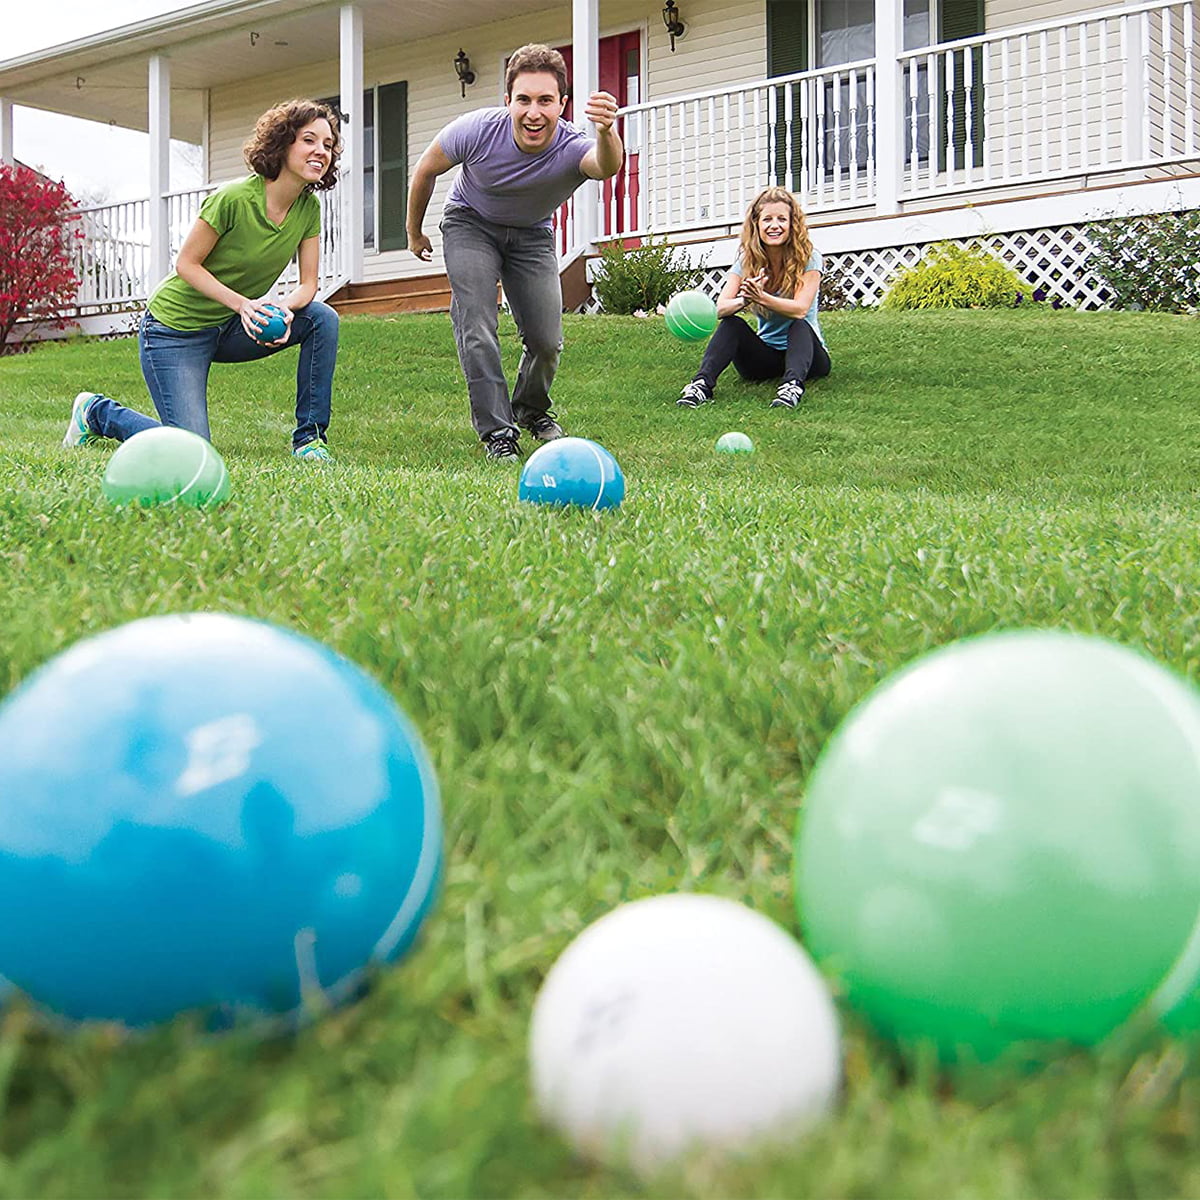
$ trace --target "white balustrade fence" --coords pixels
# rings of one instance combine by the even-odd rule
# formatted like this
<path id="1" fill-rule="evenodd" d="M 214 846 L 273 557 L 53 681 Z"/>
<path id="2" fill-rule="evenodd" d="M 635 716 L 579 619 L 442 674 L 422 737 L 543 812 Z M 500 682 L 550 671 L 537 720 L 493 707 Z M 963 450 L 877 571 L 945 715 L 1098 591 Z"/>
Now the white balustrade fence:
<path id="1" fill-rule="evenodd" d="M 905 131 L 903 197 L 976 189 L 1186 160 L 1197 155 L 1194 19 L 1192 0 L 1157 0 L 1134 7 L 999 32 L 901 55 L 902 103 Z"/>
<path id="2" fill-rule="evenodd" d="M 80 282 L 77 303 L 81 309 L 101 312 L 124 307 L 146 297 L 145 284 L 149 264 L 148 201 L 139 200 L 77 210 L 74 216 L 84 237 L 77 243 L 74 267 Z"/>
<path id="3" fill-rule="evenodd" d="M 109 312 L 142 304 L 159 281 L 149 278 L 150 248 L 150 200 L 138 200 L 77 210 L 75 216 L 85 237 L 77 247 L 75 267 L 81 281 L 76 305 L 84 315 Z M 322 234 L 317 296 L 323 297 L 338 289 L 347 277 L 341 238 L 337 235 L 341 226 L 340 193 L 336 190 L 317 194 L 322 206 Z M 172 262 L 199 214 L 203 201 L 219 184 L 167 194 L 164 198 Z M 298 267 L 293 259 L 274 291 L 282 297 L 298 283 Z"/>
<path id="4" fill-rule="evenodd" d="M 785 76 L 747 86 L 710 91 L 636 105 L 623 110 L 627 162 L 623 186 L 605 188 L 600 225 L 602 236 L 644 236 L 706 226 L 739 224 L 752 197 L 767 184 L 780 184 L 801 195 L 810 208 L 864 205 L 873 201 L 875 172 L 874 111 L 875 64 L 865 61 Z"/>

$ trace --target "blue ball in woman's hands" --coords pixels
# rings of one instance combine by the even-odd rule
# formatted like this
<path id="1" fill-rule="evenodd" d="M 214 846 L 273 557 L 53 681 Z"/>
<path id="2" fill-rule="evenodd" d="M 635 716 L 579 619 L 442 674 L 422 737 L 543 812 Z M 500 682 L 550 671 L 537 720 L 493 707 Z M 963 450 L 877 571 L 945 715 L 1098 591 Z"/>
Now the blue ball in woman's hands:
<path id="1" fill-rule="evenodd" d="M 269 311 L 271 315 L 266 324 L 258 327 L 255 337 L 260 342 L 265 344 L 274 343 L 283 337 L 288 328 L 284 310 L 275 304 L 265 304 L 260 306 L 261 311 Z"/>

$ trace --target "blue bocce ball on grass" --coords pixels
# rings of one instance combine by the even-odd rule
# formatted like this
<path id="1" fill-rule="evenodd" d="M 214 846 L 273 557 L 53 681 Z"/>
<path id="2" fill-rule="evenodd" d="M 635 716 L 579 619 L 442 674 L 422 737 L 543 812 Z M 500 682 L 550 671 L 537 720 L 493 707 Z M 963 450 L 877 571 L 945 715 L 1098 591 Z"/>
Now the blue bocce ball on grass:
<path id="1" fill-rule="evenodd" d="M 0 909 L 21 917 L 0 922 L 0 989 L 22 991 L 41 1009 L 71 1021 L 110 1021 L 142 1028 L 194 1009 L 215 1029 L 250 1020 L 265 1029 L 289 1026 L 359 993 L 375 968 L 405 954 L 433 903 L 443 840 L 436 778 L 417 732 L 386 692 L 360 669 L 312 640 L 258 621 L 215 613 L 144 618 L 75 644 L 31 676 L 0 707 Z"/>
<path id="2" fill-rule="evenodd" d="M 625 494 L 624 477 L 615 459 L 604 447 L 588 439 L 576 437 L 563 437 L 543 445 L 532 454 L 526 462 L 520 477 L 518 495 L 520 500 L 538 504 L 581 507 L 599 510 L 620 506 Z"/>

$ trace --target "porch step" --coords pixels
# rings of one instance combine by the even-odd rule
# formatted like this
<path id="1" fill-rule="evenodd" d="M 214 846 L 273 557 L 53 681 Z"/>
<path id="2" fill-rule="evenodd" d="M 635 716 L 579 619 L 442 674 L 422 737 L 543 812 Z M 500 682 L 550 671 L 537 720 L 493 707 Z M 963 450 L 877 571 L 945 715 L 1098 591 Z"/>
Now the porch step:
<path id="1" fill-rule="evenodd" d="M 328 303 L 341 314 L 385 314 L 399 312 L 444 312 L 449 310 L 451 294 L 447 276 L 443 273 L 429 276 L 403 278 L 345 285 L 328 299 Z"/>
<path id="2" fill-rule="evenodd" d="M 447 276 L 443 273 L 420 277 L 409 277 L 345 285 L 326 300 L 337 312 L 349 315 L 364 314 L 378 315 L 400 312 L 448 312 L 450 307 L 451 291 Z M 586 279 L 585 260 L 581 256 L 570 263 L 562 273 L 564 309 L 573 312 L 589 298 L 591 289 Z"/>

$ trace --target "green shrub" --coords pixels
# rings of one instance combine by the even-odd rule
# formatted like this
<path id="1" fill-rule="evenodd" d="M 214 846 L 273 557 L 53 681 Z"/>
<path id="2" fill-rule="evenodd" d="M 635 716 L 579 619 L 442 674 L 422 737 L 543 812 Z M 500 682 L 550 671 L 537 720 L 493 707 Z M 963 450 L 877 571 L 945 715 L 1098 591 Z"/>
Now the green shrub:
<path id="1" fill-rule="evenodd" d="M 1019 303 L 1025 288 L 1019 276 L 994 256 L 979 246 L 968 247 L 948 242 L 935 244 L 919 263 L 900 272 L 890 285 L 881 305 L 887 309 L 906 309 L 1011 307 Z"/>
<path id="2" fill-rule="evenodd" d="M 1087 263 L 1105 282 L 1113 293 L 1113 301 L 1116 307 L 1177 313 L 1196 310 L 1200 305 L 1200 211 L 1190 211 L 1113 219 L 1087 224 L 1086 234 L 1097 250 Z"/>
<path id="3" fill-rule="evenodd" d="M 707 254 L 698 266 L 692 266 L 686 248 L 648 240 L 643 246 L 627 249 L 618 241 L 601 246 L 599 265 L 593 283 L 593 290 L 605 312 L 628 315 L 637 311 L 652 312 L 660 305 L 665 305 L 676 292 L 696 287 L 703 279 Z"/>

